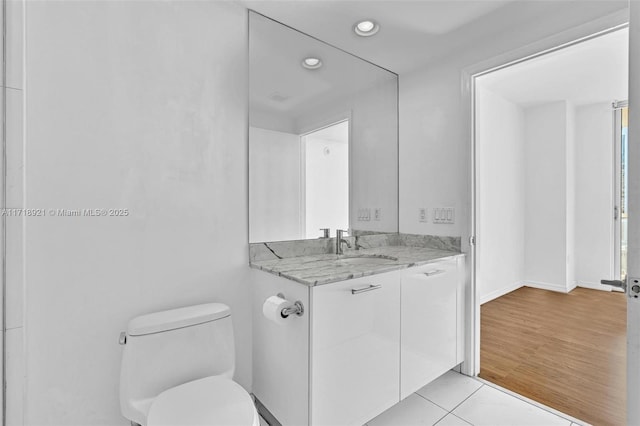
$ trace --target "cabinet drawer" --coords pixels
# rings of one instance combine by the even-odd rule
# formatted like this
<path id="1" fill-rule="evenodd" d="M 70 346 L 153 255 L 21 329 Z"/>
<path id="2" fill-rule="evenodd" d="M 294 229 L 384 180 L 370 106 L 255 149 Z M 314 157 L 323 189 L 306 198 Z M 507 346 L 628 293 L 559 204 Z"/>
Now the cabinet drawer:
<path id="1" fill-rule="evenodd" d="M 457 315 L 458 307 L 457 298 L 459 279 L 457 262 L 454 260 L 435 263 L 423 266 L 403 276 L 401 283 L 401 325 L 402 329 L 401 344 L 401 399 L 406 397 L 445 372 L 457 364 Z"/>
<path id="2" fill-rule="evenodd" d="M 316 287 L 312 291 L 312 327 L 311 424 L 315 426 L 323 425 L 361 425 L 399 401 L 399 374 L 400 300 L 399 275 L 390 273 Z"/>

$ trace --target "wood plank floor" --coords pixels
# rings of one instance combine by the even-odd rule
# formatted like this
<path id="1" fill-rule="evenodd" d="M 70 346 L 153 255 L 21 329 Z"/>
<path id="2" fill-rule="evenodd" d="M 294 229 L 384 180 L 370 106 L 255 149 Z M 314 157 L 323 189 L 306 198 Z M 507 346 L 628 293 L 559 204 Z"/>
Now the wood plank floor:
<path id="1" fill-rule="evenodd" d="M 481 366 L 480 377 L 508 389 L 594 425 L 626 425 L 626 296 L 621 293 L 577 288 L 568 294 L 523 287 L 481 306 Z"/>

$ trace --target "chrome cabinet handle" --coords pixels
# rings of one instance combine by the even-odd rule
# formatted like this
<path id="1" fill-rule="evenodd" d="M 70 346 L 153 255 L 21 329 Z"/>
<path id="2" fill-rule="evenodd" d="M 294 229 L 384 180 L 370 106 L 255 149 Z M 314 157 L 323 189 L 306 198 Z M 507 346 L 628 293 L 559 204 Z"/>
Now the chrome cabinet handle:
<path id="1" fill-rule="evenodd" d="M 358 288 L 351 289 L 351 291 L 353 295 L 371 291 L 376 290 L 382 288 L 382 285 L 374 285 L 372 284 L 367 286 Z"/>
<path id="2" fill-rule="evenodd" d="M 424 275 L 428 276 L 432 276 L 440 274 L 445 272 L 445 270 L 441 270 L 435 269 L 436 270 L 432 270 L 424 272 Z"/>

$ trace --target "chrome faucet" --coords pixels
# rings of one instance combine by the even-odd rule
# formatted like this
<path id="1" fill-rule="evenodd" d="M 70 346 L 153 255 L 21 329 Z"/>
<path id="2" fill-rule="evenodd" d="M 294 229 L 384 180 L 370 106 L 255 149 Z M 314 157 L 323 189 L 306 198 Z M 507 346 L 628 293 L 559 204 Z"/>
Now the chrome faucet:
<path id="1" fill-rule="evenodd" d="M 343 238 L 343 234 L 348 232 L 349 231 L 338 229 L 336 229 L 336 254 L 338 255 L 342 255 L 343 251 L 342 244 L 346 244 L 348 248 L 352 248 L 350 244 L 347 240 Z"/>

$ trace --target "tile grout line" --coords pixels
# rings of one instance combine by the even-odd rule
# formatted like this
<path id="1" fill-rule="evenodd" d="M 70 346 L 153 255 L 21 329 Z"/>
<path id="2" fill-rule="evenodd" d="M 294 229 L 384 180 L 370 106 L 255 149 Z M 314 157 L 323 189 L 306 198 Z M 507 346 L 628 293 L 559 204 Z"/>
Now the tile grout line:
<path id="1" fill-rule="evenodd" d="M 453 411 L 482 388 L 485 384 L 478 382 L 482 385 L 476 389 L 453 408 L 453 409 L 449 410 L 446 408 L 441 406 L 435 402 L 420 394 L 414 391 L 414 394 L 433 404 L 447 412 L 447 414 L 438 420 L 434 425 L 434 426 L 443 419 L 449 414 L 451 414 L 463 420 L 468 423 L 468 421 L 454 414 Z"/>
<path id="2" fill-rule="evenodd" d="M 481 386 L 473 392 L 466 398 L 454 407 L 450 412 L 452 414 L 454 413 L 452 412 L 465 402 L 472 396 L 485 386 L 485 384 L 481 384 Z M 461 417 L 460 418 L 462 419 L 466 421 L 468 421 L 467 420 Z M 460 416 L 455 416 L 458 417 Z"/>
<path id="3" fill-rule="evenodd" d="M 433 424 L 432 426 L 437 426 L 438 422 L 439 423 L 446 417 L 451 413 L 447 412 L 445 414 L 434 423 Z M 438 404 L 433 403 L 436 405 Z"/>
<path id="4" fill-rule="evenodd" d="M 461 405 L 477 392 L 483 387 L 485 386 L 482 382 L 480 386 L 465 398 L 459 403 L 452 408 L 444 417 L 439 420 L 433 425 L 435 426 L 445 417 L 449 415 L 451 415 L 462 420 L 467 423 L 471 425 L 473 425 L 471 422 L 453 413 L 453 411 Z"/>
<path id="5" fill-rule="evenodd" d="M 444 410 L 448 413 L 450 412 L 446 409 L 447 408 L 441 406 L 435 402 L 420 394 L 416 392 L 414 392 L 414 394 L 431 403 Z"/>
<path id="6" fill-rule="evenodd" d="M 471 426 L 475 426 L 473 424 L 459 416 L 451 412 L 446 416 L 448 416 L 450 415 L 466 423 Z M 437 426 L 437 423 L 436 425 L 433 426 Z"/>
<path id="7" fill-rule="evenodd" d="M 439 423 L 443 420 L 450 415 L 472 426 L 474 426 L 473 424 L 462 418 L 456 415 L 451 412 L 450 412 L 436 422 L 433 426 L 438 426 Z M 363 425 L 366 426 L 368 425 Z"/>

